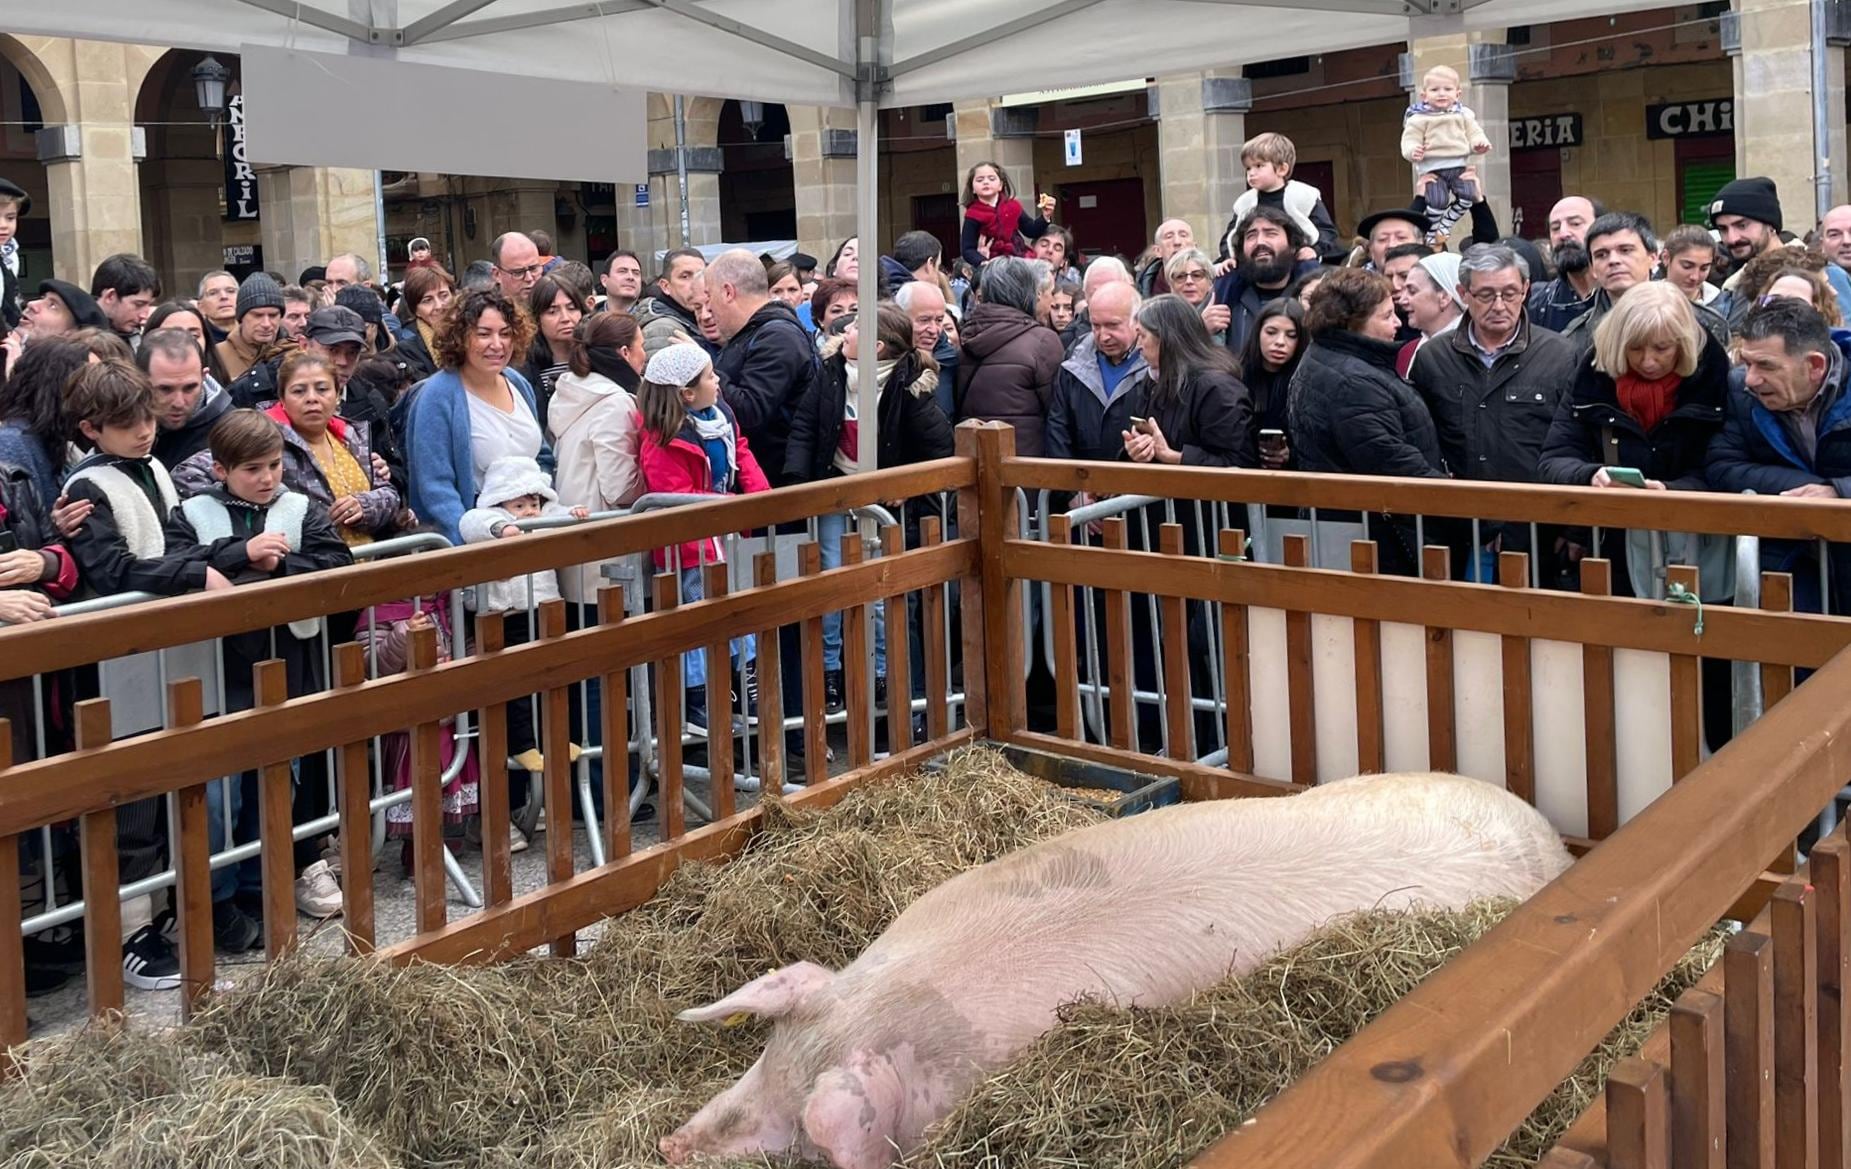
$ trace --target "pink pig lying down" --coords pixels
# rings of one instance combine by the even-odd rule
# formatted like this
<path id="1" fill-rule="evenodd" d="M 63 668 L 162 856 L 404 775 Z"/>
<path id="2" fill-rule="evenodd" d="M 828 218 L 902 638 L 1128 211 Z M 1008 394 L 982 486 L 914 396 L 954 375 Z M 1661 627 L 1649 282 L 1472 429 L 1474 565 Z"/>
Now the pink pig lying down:
<path id="1" fill-rule="evenodd" d="M 671 1164 L 702 1155 L 792 1154 L 849 1169 L 882 1169 L 918 1145 L 928 1126 L 947 1115 L 976 1083 L 1055 1024 L 1057 1007 L 1085 995 L 1132 1006 L 1175 1003 L 1288 947 L 1339 915 L 1378 908 L 1459 908 L 1486 897 L 1528 897 L 1568 867 L 1571 858 L 1542 814 L 1497 786 L 1451 774 L 1411 773 L 1359 777 L 1324 785 L 1291 797 L 1212 801 L 1171 807 L 1070 832 L 958 875 L 917 900 L 851 964 L 837 973 L 805 961 L 762 976 L 715 1003 L 680 1013 L 687 1022 L 731 1021 L 746 1014 L 776 1020 L 766 1048 L 752 1068 L 659 1145 Z"/>

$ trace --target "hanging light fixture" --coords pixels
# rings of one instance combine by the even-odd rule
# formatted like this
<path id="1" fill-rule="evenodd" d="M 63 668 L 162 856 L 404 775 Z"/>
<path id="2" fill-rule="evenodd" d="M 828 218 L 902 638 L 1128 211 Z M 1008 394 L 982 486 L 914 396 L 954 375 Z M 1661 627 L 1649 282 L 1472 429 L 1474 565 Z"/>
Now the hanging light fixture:
<path id="1" fill-rule="evenodd" d="M 741 100 L 739 104 L 743 128 L 755 142 L 765 123 L 765 106 L 762 102 Z"/>
<path id="2" fill-rule="evenodd" d="M 232 75 L 230 70 L 210 55 L 191 70 L 198 107 L 206 114 L 210 125 L 217 127 L 226 109 L 226 86 Z"/>

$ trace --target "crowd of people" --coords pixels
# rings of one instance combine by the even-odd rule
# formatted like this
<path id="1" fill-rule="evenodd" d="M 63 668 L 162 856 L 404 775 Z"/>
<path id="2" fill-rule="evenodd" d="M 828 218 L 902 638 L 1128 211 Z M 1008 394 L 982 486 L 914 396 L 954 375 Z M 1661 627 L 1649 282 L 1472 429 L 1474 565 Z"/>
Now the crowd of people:
<path id="1" fill-rule="evenodd" d="M 1658 234 L 1644 217 L 1573 194 L 1554 205 L 1544 241 L 1503 237 L 1466 155 L 1452 158 L 1445 131 L 1422 131 L 1433 144 L 1412 202 L 1367 215 L 1346 243 L 1283 135 L 1262 133 L 1243 148 L 1248 183 L 1220 240 L 1198 241 L 1186 220 L 1164 221 L 1143 256 L 1090 255 L 1044 197 L 1024 208 L 1001 167 L 979 163 L 964 183 L 965 225 L 956 253 L 922 230 L 902 233 L 876 262 L 881 301 L 859 319 L 860 241 L 846 240 L 827 261 L 679 248 L 656 260 L 619 250 L 594 269 L 559 257 L 543 232 L 507 233 L 456 276 L 415 239 L 398 282 L 349 253 L 298 275 L 207 273 L 190 296 L 169 294 L 152 265 L 131 254 L 104 259 L 86 288 L 53 278 L 21 290 L 9 238 L 27 195 L 0 180 L 0 256 L 6 257 L 0 380 L 0 623 L 34 623 L 75 597 L 226 589 L 350 563 L 358 546 L 421 530 L 461 543 L 521 537 L 523 519 L 621 510 L 646 493 L 739 494 L 944 457 L 961 419 L 1008 421 L 1024 456 L 1670 491 L 1715 490 L 1813 499 L 1851 496 L 1851 336 L 1835 333 L 1851 303 L 1851 206 L 1837 208 L 1802 238 L 1789 233 L 1773 183 L 1746 177 L 1721 188 L 1704 223 Z M 1546 585 L 1573 588 L 1583 556 L 1606 556 L 1620 595 L 1663 595 L 1663 562 L 1700 564 L 1706 602 L 1730 598 L 1726 548 L 1708 537 L 1676 538 L 1655 558 L 1634 535 L 1487 523 L 1472 534 L 1432 522 L 1424 537 L 1452 548 L 1455 575 L 1483 579 L 1500 551 L 1529 551 Z M 314 621 L 225 640 L 226 710 L 251 706 L 250 664 L 281 656 L 293 696 L 325 687 Z M 325 620 L 328 637 L 362 640 L 376 672 L 403 669 L 413 629 L 452 634 L 446 598 L 432 595 Z M 596 565 L 477 586 L 473 607 L 506 614 L 509 645 L 534 637 L 533 601 L 561 595 L 575 622 L 595 621 Z M 754 644 L 741 638 L 725 664 L 687 656 L 687 718 L 698 727 L 755 698 Z M 41 730 L 50 751 L 68 744 L 68 702 L 96 689 L 95 672 L 74 671 L 38 699 L 26 682 L 0 683 L 0 713 Z M 258 944 L 261 907 L 254 861 L 214 873 L 214 935 L 228 953 Z M 177 986 L 170 914 L 125 914 L 124 967 L 131 986 Z M 1851 612 L 1851 564 L 1840 564 L 1824 596 L 1811 545 L 1767 543 L 1768 566 L 1794 572 L 1798 607 Z M 341 912 L 338 852 L 310 839 L 297 846 L 297 907 L 316 918 Z M 166 863 L 160 800 L 122 813 L 122 878 L 146 876 Z M 252 776 L 210 787 L 213 848 L 254 838 L 256 803 Z M 53 930 L 27 941 L 33 992 L 53 989 L 76 970 L 82 944 Z M 1413 574 L 1421 562 L 1412 518 L 1373 516 L 1383 572 Z M 446 762 L 445 822 L 459 832 L 475 822 L 482 761 Z M 692 600 L 720 546 L 701 540 L 657 553 Z M 522 776 L 544 766 L 528 703 L 509 705 L 509 752 Z M 297 762 L 298 824 L 328 807 L 325 767 Z M 826 703 L 842 708 L 840 616 L 825 623 Z M 877 384 L 878 444 L 870 467 L 858 443 L 862 378 Z M 406 744 L 386 743 L 387 784 L 409 783 Z M 838 564 L 844 516 L 822 521 L 824 564 Z M 1446 121 L 1443 77 L 1422 116 Z M 911 530 L 935 504 L 915 499 L 903 511 Z M 573 752 L 598 716 L 575 711 Z M 408 810 L 393 808 L 389 831 L 409 840 Z M 13 734 L 22 760 L 41 735 Z"/>

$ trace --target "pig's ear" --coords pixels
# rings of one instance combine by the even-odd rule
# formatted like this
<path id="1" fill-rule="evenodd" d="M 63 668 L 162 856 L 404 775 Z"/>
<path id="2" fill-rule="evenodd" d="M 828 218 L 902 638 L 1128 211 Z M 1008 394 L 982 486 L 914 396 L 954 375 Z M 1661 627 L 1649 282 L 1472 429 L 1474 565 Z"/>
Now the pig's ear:
<path id="1" fill-rule="evenodd" d="M 756 1016 L 766 1018 L 778 1018 L 788 1013 L 806 997 L 827 984 L 834 978 L 834 972 L 814 963 L 800 962 L 755 979 L 726 997 L 708 1005 L 681 1011 L 676 1018 L 686 1022 L 706 1022 L 730 1020 L 735 1016 Z"/>
<path id="2" fill-rule="evenodd" d="M 858 1050 L 844 1066 L 830 1069 L 818 1077 L 803 1107 L 802 1120 L 805 1136 L 840 1169 L 889 1169 L 900 1152 L 897 1146 L 899 1114 L 903 1091 L 890 1058 Z"/>

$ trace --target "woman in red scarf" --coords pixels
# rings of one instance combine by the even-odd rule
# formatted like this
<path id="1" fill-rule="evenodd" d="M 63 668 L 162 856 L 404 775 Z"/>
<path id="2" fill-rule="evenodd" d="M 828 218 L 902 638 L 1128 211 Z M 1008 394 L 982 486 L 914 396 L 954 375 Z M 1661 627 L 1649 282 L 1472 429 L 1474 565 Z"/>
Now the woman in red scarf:
<path id="1" fill-rule="evenodd" d="M 1048 218 L 1057 204 L 1051 195 L 1043 194 L 1037 200 L 1038 217 L 1028 215 L 1021 203 L 1014 198 L 1012 185 L 1005 172 L 994 163 L 986 161 L 975 164 L 968 173 L 963 194 L 965 213 L 961 241 L 962 256 L 974 269 L 993 257 L 1020 255 L 1024 250 L 1017 240 L 1033 240 L 1048 232 Z"/>
<path id="2" fill-rule="evenodd" d="M 1583 358 L 1572 393 L 1561 401 L 1543 447 L 1538 476 L 1542 482 L 1626 490 L 1636 470 L 1648 491 L 1709 490 L 1705 469 L 1707 447 L 1722 426 L 1729 374 L 1729 356 L 1699 324 L 1688 299 L 1667 282 L 1647 282 L 1628 289 L 1593 331 L 1593 350 Z M 1629 534 L 1606 529 L 1599 549 L 1587 548 L 1587 555 L 1603 555 L 1613 562 L 1616 595 L 1662 596 L 1662 567 L 1650 567 L 1645 532 Z M 1727 584 L 1704 564 L 1703 591 L 1706 599 L 1726 595 Z M 1663 561 L 1679 562 L 1667 543 Z"/>

